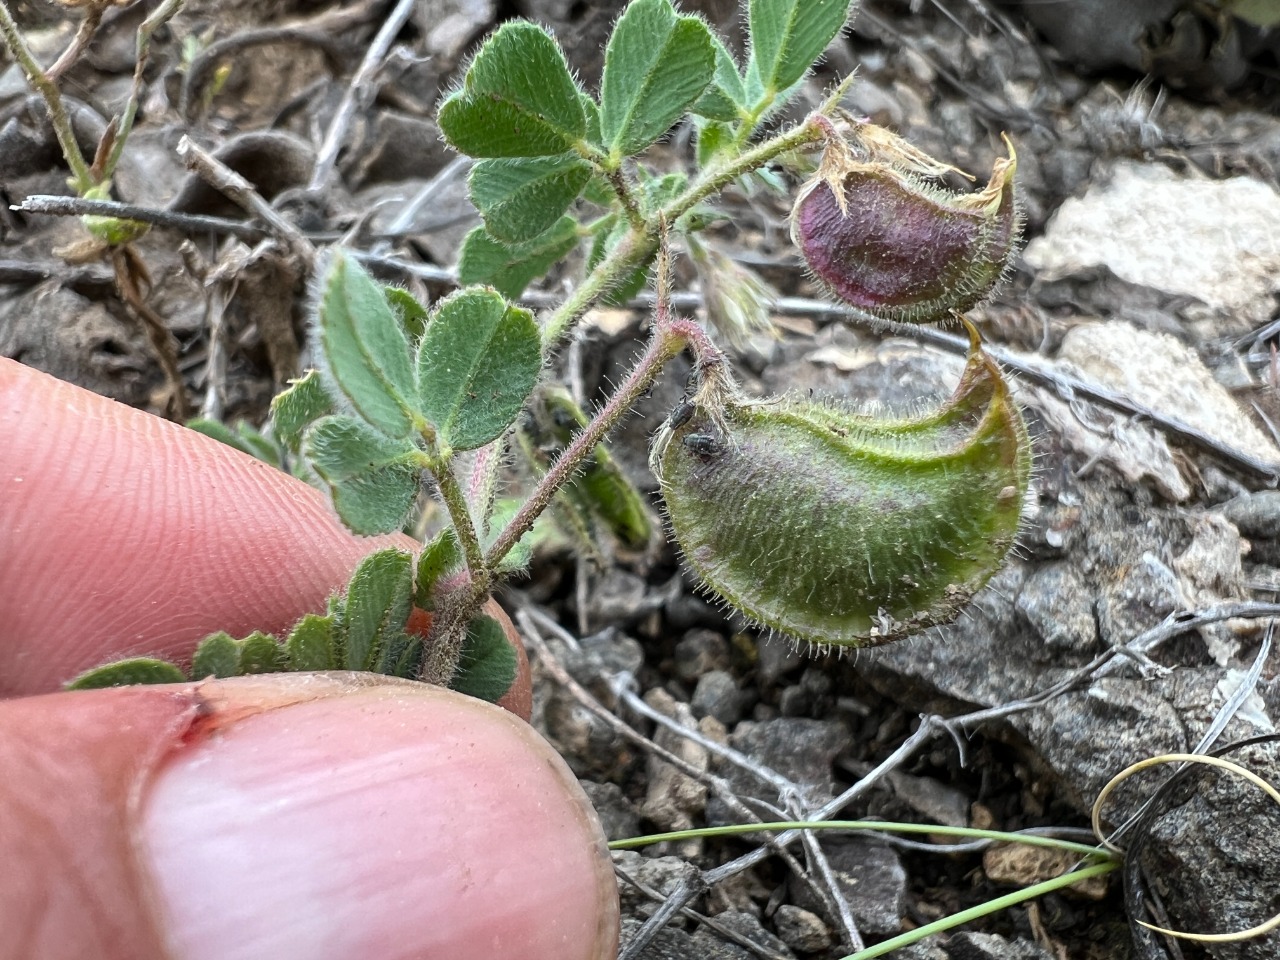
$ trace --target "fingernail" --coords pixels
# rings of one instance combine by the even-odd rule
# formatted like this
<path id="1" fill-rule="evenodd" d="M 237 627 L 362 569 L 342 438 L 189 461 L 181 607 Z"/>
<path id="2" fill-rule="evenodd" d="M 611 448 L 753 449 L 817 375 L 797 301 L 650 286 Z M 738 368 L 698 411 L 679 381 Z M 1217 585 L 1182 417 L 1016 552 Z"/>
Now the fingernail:
<path id="1" fill-rule="evenodd" d="M 612 873 L 594 814 L 564 763 L 532 729 L 501 709 L 433 688 L 394 687 L 359 690 L 252 715 L 223 727 L 181 751 L 159 772 L 144 799 L 139 843 L 142 860 L 151 873 L 163 930 L 174 960 L 279 960 L 283 958 L 405 958 L 564 960 L 612 957 L 616 948 L 616 895 Z"/>

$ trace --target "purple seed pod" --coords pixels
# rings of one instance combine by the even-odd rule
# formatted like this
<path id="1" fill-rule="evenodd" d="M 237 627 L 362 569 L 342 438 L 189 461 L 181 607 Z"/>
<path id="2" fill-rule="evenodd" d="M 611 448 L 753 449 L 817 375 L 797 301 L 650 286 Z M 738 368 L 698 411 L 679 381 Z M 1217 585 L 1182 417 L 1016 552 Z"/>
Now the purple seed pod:
<path id="1" fill-rule="evenodd" d="M 866 127 L 877 132 L 864 145 L 871 159 L 858 160 L 842 140 L 829 140 L 818 174 L 803 187 L 792 211 L 792 236 L 814 274 L 843 300 L 883 320 L 919 323 L 939 322 L 978 304 L 988 296 L 1008 267 L 1021 224 L 1013 184 L 1017 156 L 1006 137 L 1009 156 L 996 161 L 989 183 L 982 191 L 963 195 L 927 182 L 916 174 L 937 175 L 948 168 L 880 129 Z"/>

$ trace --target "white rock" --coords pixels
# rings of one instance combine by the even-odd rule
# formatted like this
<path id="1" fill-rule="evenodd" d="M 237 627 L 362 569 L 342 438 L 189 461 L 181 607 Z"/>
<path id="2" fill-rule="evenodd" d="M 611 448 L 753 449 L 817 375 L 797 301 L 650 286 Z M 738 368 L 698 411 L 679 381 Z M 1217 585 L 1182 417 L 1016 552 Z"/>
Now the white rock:
<path id="1" fill-rule="evenodd" d="M 1177 174 L 1161 164 L 1118 163 L 1110 181 L 1091 187 L 1083 197 L 1067 199 L 1051 219 L 1044 235 L 1029 243 L 1024 259 L 1048 279 L 1057 279 L 1104 265 L 1122 280 L 1169 293 L 1193 297 L 1215 309 L 1235 313 L 1253 325 L 1269 320 L 1273 294 L 1280 286 L 1280 195 L 1272 186 L 1247 176 L 1218 181 Z"/>
<path id="2" fill-rule="evenodd" d="M 1196 429 L 1226 445 L 1271 463 L 1280 463 L 1280 448 L 1246 415 L 1231 395 L 1217 381 L 1194 352 L 1171 336 L 1144 331 L 1122 322 L 1111 321 L 1074 327 L 1065 338 L 1058 359 L 1079 369 L 1085 378 L 1116 391 L 1144 405 Z"/>

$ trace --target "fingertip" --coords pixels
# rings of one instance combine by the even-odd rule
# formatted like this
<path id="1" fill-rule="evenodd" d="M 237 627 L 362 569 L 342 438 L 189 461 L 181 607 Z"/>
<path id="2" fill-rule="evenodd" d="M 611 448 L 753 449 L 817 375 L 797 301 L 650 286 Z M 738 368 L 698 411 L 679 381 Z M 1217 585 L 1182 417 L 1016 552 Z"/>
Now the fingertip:
<path id="1" fill-rule="evenodd" d="M 140 828 L 141 853 L 153 877 L 168 949 L 183 960 L 262 960 L 284 956 L 372 958 L 396 956 L 448 957 L 452 960 L 612 960 L 617 942 L 616 887 L 595 814 L 563 762 L 533 730 L 501 709 L 433 687 L 379 684 L 247 717 L 179 753 L 159 773 L 147 792 Z"/>
<path id="2" fill-rule="evenodd" d="M 0 622 L 5 623 L 6 641 L 0 648 L 0 696 L 48 691 L 85 669 L 115 657 L 146 654 L 181 660 L 189 657 L 196 641 L 215 630 L 283 632 L 305 612 L 322 609 L 327 595 L 343 586 L 359 558 L 387 546 L 416 547 L 408 537 L 358 538 L 346 531 L 320 492 L 270 466 L 200 434 L 62 382 L 10 360 L 0 359 L 0 495 L 4 521 L 0 526 Z"/>

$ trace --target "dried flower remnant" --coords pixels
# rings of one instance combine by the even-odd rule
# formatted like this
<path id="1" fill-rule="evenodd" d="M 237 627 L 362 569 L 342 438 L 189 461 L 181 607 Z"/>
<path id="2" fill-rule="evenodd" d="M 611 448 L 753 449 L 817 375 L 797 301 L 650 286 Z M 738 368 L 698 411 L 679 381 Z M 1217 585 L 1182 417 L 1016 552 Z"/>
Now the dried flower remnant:
<path id="1" fill-rule="evenodd" d="M 802 188 L 792 211 L 792 236 L 813 272 L 836 296 L 878 318 L 893 321 L 927 323 L 942 321 L 983 301 L 1001 278 L 1012 256 L 1021 224 L 1014 188 L 1017 155 L 1007 137 L 1008 157 L 996 161 L 988 185 L 981 191 L 960 194 L 927 181 L 955 170 L 921 152 L 885 129 L 862 123 L 854 129 L 864 159 L 831 127 L 819 172 Z"/>

